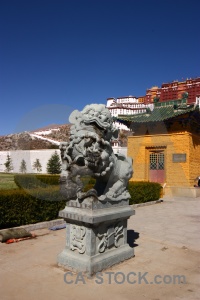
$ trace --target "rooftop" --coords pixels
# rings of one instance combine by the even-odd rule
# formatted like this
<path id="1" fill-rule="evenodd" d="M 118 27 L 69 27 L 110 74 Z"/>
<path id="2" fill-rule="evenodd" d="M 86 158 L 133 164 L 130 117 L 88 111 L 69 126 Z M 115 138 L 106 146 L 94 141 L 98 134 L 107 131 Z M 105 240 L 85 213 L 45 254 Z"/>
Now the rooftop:
<path id="1" fill-rule="evenodd" d="M 148 110 L 144 113 L 133 115 L 120 115 L 115 119 L 119 122 L 128 125 L 126 126 L 130 126 L 130 123 L 143 123 L 158 122 L 162 122 L 171 119 L 175 118 L 175 117 L 195 112 L 199 115 L 199 107 L 194 105 L 195 104 L 188 105 L 185 99 L 181 99 L 179 100 L 175 100 L 164 102 L 159 102 L 154 104 L 155 106 L 153 110 L 147 109 Z"/>

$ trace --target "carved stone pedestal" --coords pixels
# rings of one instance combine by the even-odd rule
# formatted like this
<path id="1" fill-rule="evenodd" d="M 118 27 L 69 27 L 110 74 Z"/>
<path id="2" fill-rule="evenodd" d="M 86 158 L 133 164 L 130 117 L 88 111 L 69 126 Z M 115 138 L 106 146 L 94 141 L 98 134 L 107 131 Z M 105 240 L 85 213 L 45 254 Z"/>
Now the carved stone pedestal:
<path id="1" fill-rule="evenodd" d="M 128 200 L 120 201 L 120 203 L 107 202 L 103 204 L 91 198 L 86 201 L 88 202 L 80 204 L 78 201 L 69 201 L 64 210 L 60 211 L 59 216 L 66 220 L 66 247 L 58 256 L 58 265 L 75 272 L 82 272 L 88 275 L 92 275 L 115 264 L 119 263 L 134 256 L 134 250 L 127 243 L 127 219 L 136 212 L 128 205 Z"/>

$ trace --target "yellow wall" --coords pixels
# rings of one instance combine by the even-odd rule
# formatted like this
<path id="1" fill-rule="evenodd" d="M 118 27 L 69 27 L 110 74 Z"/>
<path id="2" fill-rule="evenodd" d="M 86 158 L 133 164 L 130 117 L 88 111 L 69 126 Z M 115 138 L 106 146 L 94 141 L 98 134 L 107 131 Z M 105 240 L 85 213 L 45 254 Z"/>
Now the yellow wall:
<path id="1" fill-rule="evenodd" d="M 196 135 L 192 135 L 189 141 L 190 157 L 189 171 L 190 173 L 190 185 L 194 186 L 194 179 L 198 176 L 200 176 L 200 137 Z"/>
<path id="2" fill-rule="evenodd" d="M 138 181 L 142 180 L 149 181 L 149 150 L 155 147 L 165 147 L 163 148 L 165 155 L 165 182 L 170 186 L 194 186 L 194 178 L 200 175 L 200 139 L 197 137 L 186 131 L 184 132 L 165 134 L 150 135 L 136 136 L 132 136 L 128 137 L 128 156 L 133 157 L 133 166 L 134 172 L 133 176 L 130 180 Z M 186 153 L 186 162 L 173 162 L 172 154 L 183 154 Z"/>
<path id="3" fill-rule="evenodd" d="M 138 97 L 138 102 L 140 103 L 144 103 L 145 101 L 145 96 L 141 96 L 143 97 Z"/>

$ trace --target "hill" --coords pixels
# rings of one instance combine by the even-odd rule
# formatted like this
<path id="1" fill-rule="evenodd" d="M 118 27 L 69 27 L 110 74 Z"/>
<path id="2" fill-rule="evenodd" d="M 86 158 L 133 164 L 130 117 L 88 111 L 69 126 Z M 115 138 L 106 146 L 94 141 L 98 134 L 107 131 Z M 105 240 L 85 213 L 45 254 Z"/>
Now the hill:
<path id="1" fill-rule="evenodd" d="M 54 149 L 59 148 L 60 142 L 64 142 L 69 141 L 70 128 L 71 126 L 70 124 L 60 125 L 55 125 L 53 124 L 30 132 L 26 131 L 21 133 L 12 134 L 4 136 L 0 136 L 0 151 L 21 150 L 29 150 L 50 149 Z M 127 137 L 132 134 L 130 131 L 120 130 L 118 138 L 122 147 L 127 147 Z"/>
<path id="2" fill-rule="evenodd" d="M 60 142 L 69 140 L 69 136 L 70 126 L 72 125 L 67 124 L 65 125 L 57 125 L 49 126 L 34 131 L 11 134 L 4 136 L 0 136 L 0 151 L 19 150 L 28 150 L 47 149 L 51 149 L 58 148 L 60 143 Z"/>

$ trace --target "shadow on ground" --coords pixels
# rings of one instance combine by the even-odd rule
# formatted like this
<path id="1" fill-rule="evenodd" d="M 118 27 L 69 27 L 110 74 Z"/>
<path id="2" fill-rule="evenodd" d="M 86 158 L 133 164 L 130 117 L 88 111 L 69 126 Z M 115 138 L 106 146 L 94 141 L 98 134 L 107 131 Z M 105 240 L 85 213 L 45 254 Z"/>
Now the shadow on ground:
<path id="1" fill-rule="evenodd" d="M 131 248 L 137 247 L 139 245 L 135 243 L 135 239 L 136 241 L 139 237 L 139 233 L 134 231 L 135 230 L 127 230 L 127 242 Z"/>

